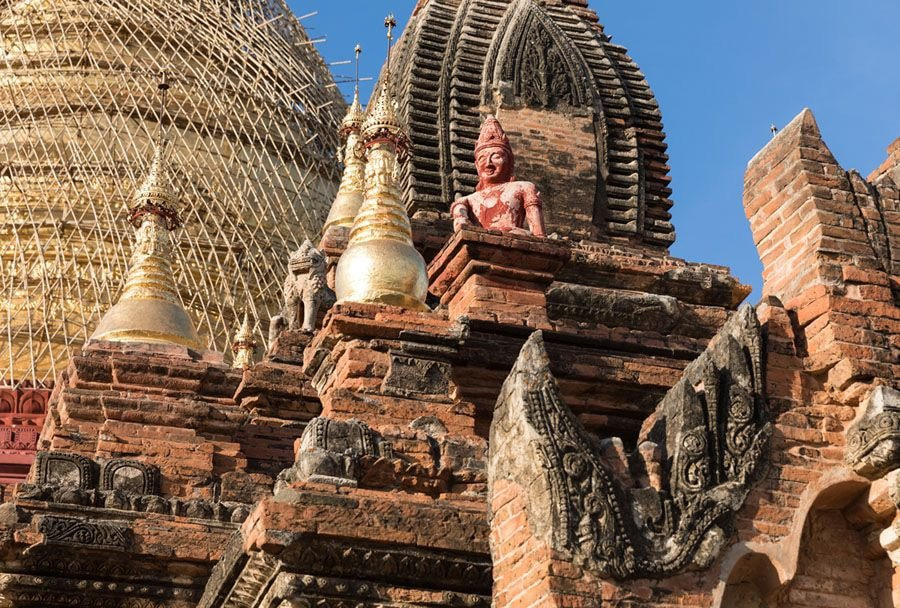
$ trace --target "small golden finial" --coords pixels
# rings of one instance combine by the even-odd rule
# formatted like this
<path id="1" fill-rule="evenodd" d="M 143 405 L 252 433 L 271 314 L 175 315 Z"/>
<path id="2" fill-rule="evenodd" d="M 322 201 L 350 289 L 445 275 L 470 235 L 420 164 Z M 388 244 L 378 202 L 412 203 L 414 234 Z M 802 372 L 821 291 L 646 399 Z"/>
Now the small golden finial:
<path id="1" fill-rule="evenodd" d="M 358 132 L 362 126 L 365 119 L 365 115 L 359 99 L 359 59 L 362 52 L 362 46 L 357 44 L 354 50 L 356 57 L 356 82 L 353 100 L 348 111 L 341 124 L 340 131 L 340 135 L 346 139 L 349 134 L 354 131 Z"/>
<path id="2" fill-rule="evenodd" d="M 242 323 L 234 336 L 232 346 L 232 351 L 234 355 L 233 362 L 233 367 L 240 369 L 247 369 L 253 365 L 253 360 L 258 344 L 254 338 L 254 333 L 250 322 L 249 311 L 245 309 Z"/>
<path id="3" fill-rule="evenodd" d="M 401 160 L 405 157 L 408 141 L 404 126 L 397 115 L 391 88 L 391 58 L 393 35 L 393 29 L 396 25 L 396 21 L 392 13 L 385 18 L 384 24 L 387 29 L 388 46 L 386 66 L 382 84 L 376 100 L 370 103 L 366 120 L 362 127 L 362 136 L 367 146 L 376 141 L 384 139 L 388 140 L 396 146 L 398 155 Z"/>
<path id="4" fill-rule="evenodd" d="M 175 245 L 172 232 L 182 224 L 175 209 L 176 200 L 169 185 L 167 166 L 168 140 L 160 123 L 153 159 L 146 178 L 135 193 L 128 220 L 136 229 L 132 258 L 123 291 L 117 302 L 103 317 L 90 339 L 106 341 L 175 344 L 199 350 L 202 345 L 193 323 L 182 304 L 174 278 L 172 267 L 172 256 Z M 165 111 L 165 103 L 168 81 L 163 77 L 159 86 L 163 103 L 160 110 L 160 121 Z"/>

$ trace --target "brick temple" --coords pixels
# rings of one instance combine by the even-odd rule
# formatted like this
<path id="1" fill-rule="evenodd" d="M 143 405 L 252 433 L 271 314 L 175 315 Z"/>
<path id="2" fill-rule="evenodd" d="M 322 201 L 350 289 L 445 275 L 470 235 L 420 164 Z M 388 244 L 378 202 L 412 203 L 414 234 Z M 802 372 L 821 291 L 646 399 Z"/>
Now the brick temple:
<path id="1" fill-rule="evenodd" d="M 57 378 L 51 394 L 0 393 L 4 419 L 0 482 L 9 483 L 0 521 L 0 606 L 147 608 L 476 607 L 767 608 L 889 608 L 900 603 L 900 138 L 871 176 L 843 169 L 830 152 L 810 110 L 804 110 L 747 165 L 743 204 L 764 269 L 763 297 L 755 307 L 745 302 L 751 290 L 722 266 L 674 259 L 667 251 L 675 239 L 661 111 L 642 74 L 621 46 L 614 44 L 585 0 L 420 0 L 365 112 L 356 98 L 341 125 L 344 176 L 319 242 L 306 242 L 287 260 L 282 312 L 269 319 L 245 315 L 227 354 L 205 348 L 180 301 L 172 267 L 174 242 L 191 238 L 181 227 L 164 137 L 130 203 L 135 249 L 117 301 Z M 29 445 L 37 452 L 26 476 Z"/>

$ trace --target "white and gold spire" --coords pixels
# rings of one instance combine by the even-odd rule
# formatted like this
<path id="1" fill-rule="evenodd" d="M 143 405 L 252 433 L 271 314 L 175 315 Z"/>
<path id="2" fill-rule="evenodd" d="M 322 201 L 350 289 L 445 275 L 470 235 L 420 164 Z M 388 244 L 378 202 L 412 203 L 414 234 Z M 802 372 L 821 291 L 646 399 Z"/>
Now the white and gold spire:
<path id="1" fill-rule="evenodd" d="M 232 342 L 233 362 L 233 367 L 240 369 L 248 369 L 254 364 L 254 357 L 258 344 L 254 337 L 254 332 L 250 322 L 249 311 L 245 310 L 242 324 L 236 332 Z"/>
<path id="2" fill-rule="evenodd" d="M 355 48 L 356 62 L 356 84 L 353 101 L 341 124 L 340 134 L 344 143 L 344 169 L 340 186 L 323 229 L 323 234 L 333 227 L 350 227 L 364 199 L 365 151 L 360 136 L 360 132 L 366 116 L 359 98 L 359 58 L 362 51 L 361 46 L 357 44 Z"/>

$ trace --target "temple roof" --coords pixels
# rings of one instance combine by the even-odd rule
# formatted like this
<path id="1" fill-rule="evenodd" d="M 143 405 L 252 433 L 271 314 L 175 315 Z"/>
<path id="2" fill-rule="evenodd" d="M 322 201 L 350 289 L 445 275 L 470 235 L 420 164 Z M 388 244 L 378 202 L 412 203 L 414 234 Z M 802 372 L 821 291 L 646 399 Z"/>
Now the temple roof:
<path id="1" fill-rule="evenodd" d="M 618 240 L 666 248 L 674 241 L 666 148 L 660 110 L 643 74 L 620 45 L 613 44 L 585 1 L 485 0 L 429 0 L 418 4 L 397 47 L 394 79 L 401 117 L 408 124 L 411 140 L 410 159 L 402 180 L 406 204 L 413 215 L 421 211 L 447 211 L 452 200 L 472 192 L 477 182 L 473 152 L 482 118 L 493 112 L 508 130 L 517 159 L 517 178 L 536 182 L 544 195 L 549 230 L 575 238 Z"/>

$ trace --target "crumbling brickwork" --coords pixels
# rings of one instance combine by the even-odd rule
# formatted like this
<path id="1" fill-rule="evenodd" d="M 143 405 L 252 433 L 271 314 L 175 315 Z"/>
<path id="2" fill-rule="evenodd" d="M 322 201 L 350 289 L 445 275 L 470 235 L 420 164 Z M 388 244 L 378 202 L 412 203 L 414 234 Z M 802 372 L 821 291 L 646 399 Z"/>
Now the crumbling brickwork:
<path id="1" fill-rule="evenodd" d="M 31 473 L 0 510 L 0 607 L 207 608 L 405 607 L 584 608 L 884 608 L 900 605 L 900 281 L 899 145 L 867 180 L 838 166 L 808 109 L 781 131 L 747 167 L 744 205 L 764 267 L 764 295 L 757 307 L 741 306 L 750 291 L 721 267 L 671 258 L 665 150 L 657 109 L 640 72 L 603 32 L 584 0 L 422 0 L 399 49 L 401 111 L 411 128 L 411 158 L 403 173 L 414 243 L 427 262 L 428 303 L 413 310 L 366 300 L 292 297 L 286 308 L 294 323 L 276 323 L 262 361 L 229 367 L 220 354 L 156 343 L 95 341 L 74 355 L 55 385 Z M 486 106 L 500 114 L 536 182 L 545 185 L 552 237 L 459 224 L 454 234 L 442 207 L 474 184 L 469 151 L 475 119 Z M 327 293 L 354 226 L 327 230 L 314 256 L 316 294 Z"/>

